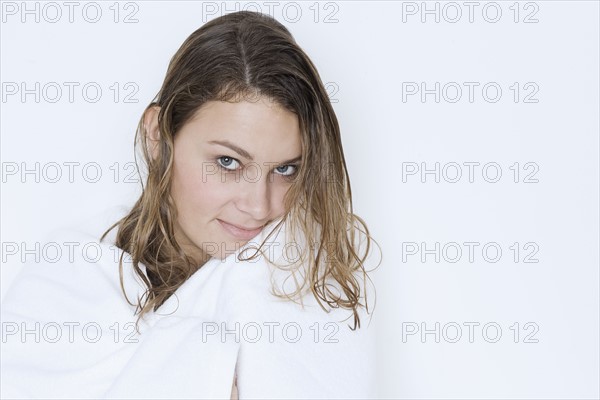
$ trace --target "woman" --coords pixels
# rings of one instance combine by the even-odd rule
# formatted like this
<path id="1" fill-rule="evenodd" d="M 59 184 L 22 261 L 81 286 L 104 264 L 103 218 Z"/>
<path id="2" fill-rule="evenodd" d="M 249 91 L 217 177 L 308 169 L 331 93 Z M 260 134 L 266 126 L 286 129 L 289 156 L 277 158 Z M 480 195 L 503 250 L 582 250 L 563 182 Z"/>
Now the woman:
<path id="1" fill-rule="evenodd" d="M 351 192 L 337 120 L 316 69 L 283 25 L 263 14 L 238 11 L 212 20 L 190 35 L 172 58 L 162 87 L 141 118 L 137 134 L 148 170 L 146 184 L 136 204 L 101 236 L 102 277 L 83 260 L 76 261 L 77 267 L 25 269 L 4 306 L 13 320 L 7 322 L 8 339 L 40 322 L 42 337 L 53 329 L 73 328 L 73 340 L 64 343 L 60 369 L 41 360 L 41 353 L 52 359 L 57 350 L 42 342 L 32 356 L 22 347 L 5 357 L 3 377 L 13 382 L 12 396 L 149 397 L 363 397 L 372 393 L 372 372 L 367 337 L 359 328 L 368 308 L 365 264 L 371 241 L 366 224 L 352 212 Z M 62 284 L 75 304 L 64 298 L 64 304 L 41 312 L 38 306 L 25 306 L 17 293 L 49 291 Z M 34 392 L 25 388 L 30 379 L 51 392 Z M 90 350 L 89 329 L 97 325 L 100 335 Z M 84 316 L 94 316 L 95 325 L 73 324 Z M 116 260 L 108 249 L 113 245 L 120 251 Z M 116 281 L 122 293 L 115 296 Z M 50 293 L 48 301 L 59 301 Z M 350 330 L 344 321 L 351 317 Z"/>

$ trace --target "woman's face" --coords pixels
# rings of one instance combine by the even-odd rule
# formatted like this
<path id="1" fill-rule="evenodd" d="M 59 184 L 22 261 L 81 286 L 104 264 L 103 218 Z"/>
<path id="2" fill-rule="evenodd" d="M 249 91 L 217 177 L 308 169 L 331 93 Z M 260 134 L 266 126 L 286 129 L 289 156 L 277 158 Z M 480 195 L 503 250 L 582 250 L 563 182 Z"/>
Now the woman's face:
<path id="1" fill-rule="evenodd" d="M 301 154 L 301 135 L 297 116 L 264 98 L 254 102 L 242 101 L 233 103 L 217 101 L 205 103 L 174 137 L 174 160 L 171 193 L 178 212 L 178 217 L 175 226 L 177 240 L 187 254 L 200 262 L 206 261 L 206 255 L 223 259 L 260 233 L 264 225 L 285 214 L 283 199 L 298 171 Z"/>

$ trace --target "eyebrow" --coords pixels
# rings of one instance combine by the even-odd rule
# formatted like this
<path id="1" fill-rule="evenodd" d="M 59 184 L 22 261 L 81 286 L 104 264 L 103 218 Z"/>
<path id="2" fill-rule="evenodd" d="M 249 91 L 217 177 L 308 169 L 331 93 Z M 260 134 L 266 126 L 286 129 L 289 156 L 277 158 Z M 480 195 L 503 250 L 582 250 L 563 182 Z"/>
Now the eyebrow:
<path id="1" fill-rule="evenodd" d="M 253 156 L 245 150 L 234 144 L 226 140 L 212 140 L 207 143 L 215 145 L 214 144 L 223 146 L 228 148 L 234 151 L 243 157 L 248 159 L 254 161 Z M 301 160 L 301 156 L 279 163 L 282 165 L 293 163 Z"/>

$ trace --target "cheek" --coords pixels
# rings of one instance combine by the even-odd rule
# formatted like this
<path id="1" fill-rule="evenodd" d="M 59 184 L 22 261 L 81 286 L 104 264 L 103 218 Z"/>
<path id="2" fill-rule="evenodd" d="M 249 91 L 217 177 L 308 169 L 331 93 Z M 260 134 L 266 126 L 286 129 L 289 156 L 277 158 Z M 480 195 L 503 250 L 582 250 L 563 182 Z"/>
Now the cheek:
<path id="1" fill-rule="evenodd" d="M 279 185 L 274 188 L 272 195 L 272 200 L 273 214 L 278 217 L 283 215 L 286 212 L 284 202 L 284 198 L 286 194 L 290 189 L 290 185 L 285 184 Z"/>
<path id="2" fill-rule="evenodd" d="M 184 221 L 197 221 L 214 217 L 213 213 L 220 209 L 228 200 L 229 195 L 222 184 L 218 175 L 212 175 L 208 174 L 202 170 L 202 165 L 195 166 L 175 163 L 174 168 L 174 174 L 172 184 L 172 194 L 177 208 L 180 215 Z"/>
<path id="3" fill-rule="evenodd" d="M 224 199 L 224 194 L 222 189 L 219 184 L 219 180 L 209 173 L 207 171 L 206 165 L 196 158 L 182 152 L 178 154 L 176 149 L 174 165 L 173 166 L 173 177 L 171 185 L 171 193 L 176 206 L 180 222 L 182 226 L 197 223 L 204 219 L 212 217 L 212 212 L 219 208 Z"/>

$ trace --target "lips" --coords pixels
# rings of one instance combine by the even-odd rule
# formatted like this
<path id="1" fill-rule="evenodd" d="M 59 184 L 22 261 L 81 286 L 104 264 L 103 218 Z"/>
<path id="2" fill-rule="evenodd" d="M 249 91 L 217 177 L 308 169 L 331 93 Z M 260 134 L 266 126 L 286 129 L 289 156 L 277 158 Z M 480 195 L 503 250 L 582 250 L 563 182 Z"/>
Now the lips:
<path id="1" fill-rule="evenodd" d="M 237 239 L 242 240 L 250 240 L 261 232 L 264 226 L 261 226 L 257 228 L 252 228 L 242 227 L 232 224 L 226 222 L 218 219 L 218 221 L 225 231 Z"/>

